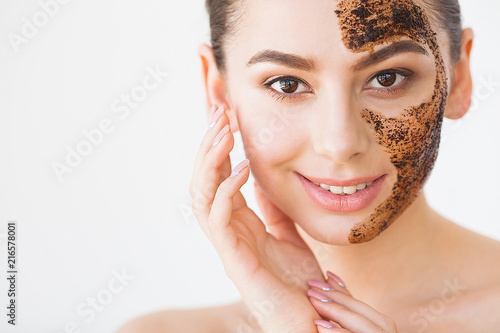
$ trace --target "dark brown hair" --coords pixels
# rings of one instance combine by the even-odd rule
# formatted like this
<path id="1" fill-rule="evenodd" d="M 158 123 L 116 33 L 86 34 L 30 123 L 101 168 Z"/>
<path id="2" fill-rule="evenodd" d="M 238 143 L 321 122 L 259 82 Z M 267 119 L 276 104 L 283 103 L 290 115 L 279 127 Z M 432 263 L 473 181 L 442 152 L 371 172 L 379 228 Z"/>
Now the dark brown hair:
<path id="1" fill-rule="evenodd" d="M 243 18 L 247 3 L 247 0 L 206 0 L 205 6 L 209 16 L 211 41 L 213 51 L 218 70 L 222 76 L 226 76 L 226 63 L 224 47 L 231 39 L 235 37 L 240 22 Z M 460 6 L 457 0 L 422 0 L 429 9 L 438 28 L 446 31 L 450 44 L 450 54 L 453 62 L 457 62 L 460 59 L 462 26 Z"/>
<path id="2" fill-rule="evenodd" d="M 209 16 L 211 38 L 211 42 L 214 55 L 218 70 L 223 77 L 226 73 L 226 67 L 224 46 L 235 36 L 239 27 L 238 20 L 243 19 L 243 16 L 246 0 L 206 0 L 205 6 Z"/>
<path id="3" fill-rule="evenodd" d="M 461 13 L 461 9 L 458 0 L 422 0 L 430 10 L 432 16 L 437 27 L 447 32 L 448 37 L 450 44 L 450 53 L 452 61 L 456 62 L 460 59 L 461 47 L 462 24 Z"/>

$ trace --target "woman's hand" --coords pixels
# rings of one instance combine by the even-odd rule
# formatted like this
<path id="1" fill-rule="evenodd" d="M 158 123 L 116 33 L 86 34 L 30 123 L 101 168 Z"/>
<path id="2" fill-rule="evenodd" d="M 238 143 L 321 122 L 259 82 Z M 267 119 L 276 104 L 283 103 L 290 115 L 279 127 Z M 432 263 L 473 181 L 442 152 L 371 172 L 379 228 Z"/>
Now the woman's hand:
<path id="1" fill-rule="evenodd" d="M 274 205 L 257 187 L 256 197 L 269 229 L 269 234 L 260 218 L 248 207 L 240 189 L 249 177 L 248 161 L 239 164 L 232 174 L 229 154 L 234 145 L 234 139 L 229 127 L 229 119 L 221 107 L 209 121 L 212 125 L 202 140 L 189 190 L 193 199 L 193 210 L 204 232 L 213 244 L 222 260 L 226 273 L 238 289 L 245 303 L 250 308 L 251 320 L 265 332 L 285 332 L 308 333 L 317 332 L 316 326 L 312 321 L 320 317 L 307 298 L 307 280 L 313 278 L 324 282 L 322 272 L 313 254 L 297 232 L 293 221 Z"/>
<path id="2" fill-rule="evenodd" d="M 338 277 L 332 273 L 328 271 L 328 279 L 326 284 L 320 281 L 310 280 L 308 282 L 311 289 L 307 290 L 311 303 L 318 312 L 325 320 L 315 320 L 319 333 L 335 332 L 364 333 L 382 333 L 380 332 L 394 333 L 398 332 L 394 321 L 386 316 L 378 312 L 366 304 L 354 298 L 346 288 L 344 283 Z"/>

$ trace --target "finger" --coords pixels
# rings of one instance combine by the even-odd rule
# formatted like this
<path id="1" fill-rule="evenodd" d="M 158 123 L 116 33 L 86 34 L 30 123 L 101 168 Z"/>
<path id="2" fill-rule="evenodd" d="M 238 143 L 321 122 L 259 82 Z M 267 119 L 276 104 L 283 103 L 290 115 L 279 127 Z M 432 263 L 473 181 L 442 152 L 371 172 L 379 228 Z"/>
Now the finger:
<path id="1" fill-rule="evenodd" d="M 292 219 L 288 216 L 273 203 L 269 199 L 258 185 L 254 181 L 256 200 L 263 215 L 265 222 L 269 229 L 269 233 L 275 237 L 276 239 L 286 241 L 301 247 L 308 247 L 297 231 L 295 224 Z"/>
<path id="2" fill-rule="evenodd" d="M 391 332 L 395 331 L 395 325 L 393 320 L 378 312 L 368 305 L 342 292 L 335 290 L 328 291 L 322 290 L 321 291 L 316 288 L 312 288 L 308 292 L 311 302 L 318 312 L 322 316 L 338 323 L 344 328 L 354 331 L 369 332 L 378 332 L 382 329 Z"/>
<path id="3" fill-rule="evenodd" d="M 335 328 L 326 328 L 321 326 L 317 326 L 318 330 L 319 333 L 333 333 L 331 332 L 338 333 L 351 333 L 351 331 L 346 330 L 346 329 L 334 327 Z"/>
<path id="4" fill-rule="evenodd" d="M 325 328 L 320 326 L 316 326 L 318 327 L 318 332 L 321 333 L 341 332 L 346 333 L 351 333 L 351 331 L 346 330 L 342 328 Z"/>
<path id="5" fill-rule="evenodd" d="M 214 128 L 221 129 L 217 132 L 212 132 L 208 131 L 202 143 L 202 146 L 210 144 L 210 146 L 205 154 L 201 154 L 202 158 L 198 163 L 197 168 L 197 173 L 192 181 L 191 188 L 191 193 L 193 200 L 193 211 L 199 220 L 205 220 L 208 216 L 215 193 L 218 187 L 223 180 L 229 176 L 231 165 L 229 154 L 234 146 L 234 138 L 230 130 L 227 115 L 222 115 Z M 201 147 L 200 152 L 204 151 L 205 147 Z"/>
<path id="6" fill-rule="evenodd" d="M 229 123 L 224 107 L 220 106 L 215 112 L 212 116 L 215 122 L 215 124 L 212 128 L 208 128 L 200 144 L 197 154 L 194 167 L 190 185 L 189 189 L 192 196 L 198 182 L 198 177 L 199 177 L 202 166 L 207 154 L 210 150 L 212 148 L 213 142 L 216 136 L 225 125 Z"/>
<path id="7" fill-rule="evenodd" d="M 351 332 L 347 330 L 342 328 L 339 324 L 331 322 L 331 321 L 324 320 L 320 320 L 316 319 L 318 320 L 314 320 L 314 322 L 317 326 L 318 332 L 321 333 L 329 333 L 334 332 L 351 333 Z"/>
<path id="8" fill-rule="evenodd" d="M 336 290 L 343 292 L 351 296 L 352 296 L 350 292 L 347 288 L 346 285 L 342 279 L 338 276 L 330 271 L 327 271 L 327 274 L 328 278 L 326 281 L 328 284 Z"/>
<path id="9" fill-rule="evenodd" d="M 320 280 L 311 279 L 309 280 L 308 281 L 308 285 L 313 288 L 324 291 L 329 291 L 336 290 L 340 292 L 342 292 L 350 296 L 351 296 L 350 292 L 346 289 L 342 287 L 336 282 L 331 280 L 332 279 L 327 280 L 327 282 L 320 281 Z"/>
<path id="10" fill-rule="evenodd" d="M 311 303 L 319 314 L 323 317 L 339 323 L 344 328 L 356 332 L 370 333 L 373 332 L 380 332 L 380 328 L 366 318 L 358 314 L 353 312 L 339 304 L 337 304 L 331 301 L 321 301 L 313 297 L 310 297 Z"/>
<path id="11" fill-rule="evenodd" d="M 205 156 L 211 148 L 214 138 L 227 123 L 222 119 L 225 114 L 225 110 L 224 107 L 218 107 L 214 104 L 211 109 L 216 108 L 216 111 L 211 115 L 212 123 L 213 127 L 209 127 L 206 132 L 200 144 L 196 158 L 195 162 L 195 166 L 193 170 L 192 183 L 191 181 L 190 190 L 192 194 L 192 185 L 197 183 L 197 178 L 200 173 L 200 169 Z"/>
<path id="12" fill-rule="evenodd" d="M 249 160 L 246 159 L 235 167 L 231 175 L 221 183 L 216 192 L 209 218 L 207 222 L 209 231 L 213 242 L 217 250 L 221 256 L 229 254 L 233 251 L 236 246 L 236 236 L 233 229 L 229 227 L 230 222 L 234 207 L 233 202 L 234 198 L 249 177 Z"/>

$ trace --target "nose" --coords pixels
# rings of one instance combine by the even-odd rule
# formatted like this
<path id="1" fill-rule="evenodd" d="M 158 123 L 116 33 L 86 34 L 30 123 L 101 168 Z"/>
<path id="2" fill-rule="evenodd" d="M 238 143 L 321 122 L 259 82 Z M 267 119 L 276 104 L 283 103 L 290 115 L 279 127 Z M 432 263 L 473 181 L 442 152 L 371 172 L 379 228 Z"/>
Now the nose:
<path id="1" fill-rule="evenodd" d="M 313 148 L 317 154 L 323 156 L 336 163 L 345 163 L 352 162 L 362 156 L 368 149 L 370 142 L 367 123 L 361 117 L 361 110 L 357 110 L 357 103 L 355 98 L 350 98 L 344 93 L 329 98 L 321 107 L 314 122 L 314 127 L 312 131 Z"/>

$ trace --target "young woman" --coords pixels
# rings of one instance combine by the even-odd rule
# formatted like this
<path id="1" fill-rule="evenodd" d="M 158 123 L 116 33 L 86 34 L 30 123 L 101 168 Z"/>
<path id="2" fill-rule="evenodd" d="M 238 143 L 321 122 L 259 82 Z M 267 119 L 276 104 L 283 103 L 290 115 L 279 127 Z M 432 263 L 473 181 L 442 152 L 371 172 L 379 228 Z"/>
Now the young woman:
<path id="1" fill-rule="evenodd" d="M 212 31 L 212 47 L 203 44 L 199 48 L 207 94 L 209 127 L 200 147 L 190 188 L 194 211 L 203 230 L 217 249 L 228 275 L 243 296 L 240 303 L 218 308 L 157 313 L 134 321 L 119 332 L 295 332 L 500 332 L 500 243 L 467 230 L 438 215 L 427 205 L 422 189 L 436 161 L 443 117 L 458 119 L 466 113 L 471 103 L 472 84 L 468 63 L 474 35 L 470 29 L 462 30 L 457 0 L 206 0 Z M 256 197 L 265 221 L 248 208 L 240 190 L 251 170 L 255 180 Z M 248 159 L 232 169 L 229 157 L 236 131 L 240 131 Z"/>

